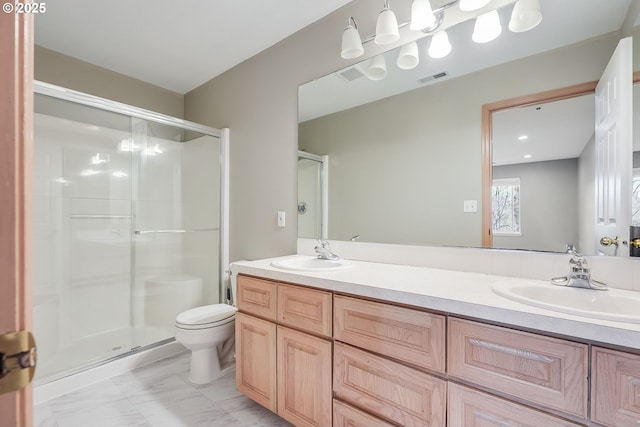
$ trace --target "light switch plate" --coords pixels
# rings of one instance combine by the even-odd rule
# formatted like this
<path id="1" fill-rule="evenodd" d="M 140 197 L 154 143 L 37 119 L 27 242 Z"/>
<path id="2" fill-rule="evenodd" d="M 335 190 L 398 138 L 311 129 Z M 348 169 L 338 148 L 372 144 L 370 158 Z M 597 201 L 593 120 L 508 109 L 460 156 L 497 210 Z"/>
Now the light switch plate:
<path id="1" fill-rule="evenodd" d="M 277 226 L 281 228 L 284 228 L 285 226 L 285 211 L 278 211 L 277 216 Z"/>
<path id="2" fill-rule="evenodd" d="M 464 203 L 463 209 L 465 213 L 470 213 L 477 212 L 477 200 L 465 200 Z"/>

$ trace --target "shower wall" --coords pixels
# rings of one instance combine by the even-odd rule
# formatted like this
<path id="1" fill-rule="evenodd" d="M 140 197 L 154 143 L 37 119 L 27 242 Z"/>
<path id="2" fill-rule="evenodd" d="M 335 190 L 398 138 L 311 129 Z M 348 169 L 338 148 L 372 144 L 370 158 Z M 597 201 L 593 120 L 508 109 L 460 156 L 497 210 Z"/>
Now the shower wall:
<path id="1" fill-rule="evenodd" d="M 106 111 L 37 94 L 34 132 L 34 331 L 39 347 L 39 365 L 35 380 L 46 380 L 173 337 L 173 322 L 177 313 L 188 308 L 218 302 L 220 275 L 220 137 L 188 131 L 179 127 Z"/>

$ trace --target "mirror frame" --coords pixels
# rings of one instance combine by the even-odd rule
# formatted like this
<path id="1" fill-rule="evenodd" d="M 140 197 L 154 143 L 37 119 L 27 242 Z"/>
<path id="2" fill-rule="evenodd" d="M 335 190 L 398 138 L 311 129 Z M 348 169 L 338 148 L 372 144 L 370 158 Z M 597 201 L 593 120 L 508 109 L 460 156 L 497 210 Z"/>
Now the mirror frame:
<path id="1" fill-rule="evenodd" d="M 482 105 L 482 128 L 481 132 L 482 144 L 481 150 L 482 172 L 482 247 L 493 248 L 493 237 L 491 228 L 491 198 L 492 176 L 492 113 L 504 110 L 560 100 L 594 93 L 598 81 L 584 83 L 504 100 Z M 635 71 L 633 75 L 633 84 L 640 83 L 640 71 Z"/>

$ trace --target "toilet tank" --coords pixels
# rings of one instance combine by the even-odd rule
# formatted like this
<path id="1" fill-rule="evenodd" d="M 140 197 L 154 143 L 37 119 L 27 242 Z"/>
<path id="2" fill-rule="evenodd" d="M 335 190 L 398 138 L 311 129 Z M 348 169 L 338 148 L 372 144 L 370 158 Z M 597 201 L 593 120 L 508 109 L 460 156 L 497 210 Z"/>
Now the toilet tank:
<path id="1" fill-rule="evenodd" d="M 144 299 L 145 324 L 148 326 L 161 327 L 173 327 L 177 314 L 191 308 L 203 305 L 203 282 L 202 278 L 182 273 L 166 275 L 145 280 Z"/>

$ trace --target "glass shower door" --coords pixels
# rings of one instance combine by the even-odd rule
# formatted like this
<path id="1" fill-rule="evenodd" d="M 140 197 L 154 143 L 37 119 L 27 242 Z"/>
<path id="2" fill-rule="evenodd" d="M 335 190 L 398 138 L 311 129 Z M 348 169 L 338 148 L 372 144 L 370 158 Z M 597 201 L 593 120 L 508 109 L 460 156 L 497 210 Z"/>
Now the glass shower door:
<path id="1" fill-rule="evenodd" d="M 131 243 L 132 229 L 131 192 L 131 154 L 119 150 L 120 142 L 130 136 L 130 117 L 37 94 L 35 98 L 33 203 L 34 265 L 34 332 L 38 342 L 39 362 L 36 378 L 47 377 L 128 351 L 132 346 L 130 306 Z"/>
<path id="2" fill-rule="evenodd" d="M 134 156 L 135 179 L 133 183 L 134 198 L 133 283 L 135 297 L 133 303 L 134 340 L 137 347 L 172 338 L 174 334 L 174 322 L 177 314 L 190 308 L 219 302 L 220 254 L 220 138 L 181 129 L 173 126 L 133 118 L 130 149 Z"/>

